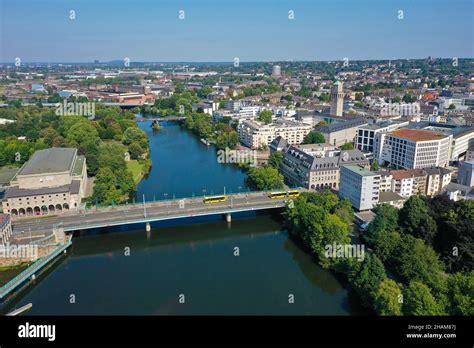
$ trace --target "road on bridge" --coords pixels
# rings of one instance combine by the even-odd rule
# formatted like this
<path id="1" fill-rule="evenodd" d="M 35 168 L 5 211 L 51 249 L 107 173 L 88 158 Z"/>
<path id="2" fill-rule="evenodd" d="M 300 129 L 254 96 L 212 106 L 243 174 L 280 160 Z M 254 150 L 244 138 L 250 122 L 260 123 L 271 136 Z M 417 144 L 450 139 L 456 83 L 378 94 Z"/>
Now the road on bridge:
<path id="1" fill-rule="evenodd" d="M 51 234 L 55 225 L 67 231 L 71 231 L 136 223 L 143 223 L 155 221 L 207 215 L 233 213 L 241 211 L 248 211 L 283 207 L 286 199 L 282 198 L 278 199 L 269 198 L 268 193 L 257 192 L 259 193 L 245 193 L 228 195 L 227 201 L 216 203 L 203 203 L 203 197 L 181 199 L 153 202 L 146 202 L 146 204 L 123 205 L 112 207 L 93 209 L 85 211 L 72 211 L 61 215 L 38 218 L 18 218 L 13 221 L 13 238 L 19 241 L 31 238 L 38 238 Z"/>

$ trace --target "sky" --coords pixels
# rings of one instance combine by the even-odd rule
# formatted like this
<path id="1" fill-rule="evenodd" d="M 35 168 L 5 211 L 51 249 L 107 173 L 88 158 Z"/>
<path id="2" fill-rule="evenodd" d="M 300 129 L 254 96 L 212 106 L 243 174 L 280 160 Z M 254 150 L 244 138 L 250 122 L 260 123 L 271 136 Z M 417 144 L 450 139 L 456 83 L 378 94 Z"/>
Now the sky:
<path id="1" fill-rule="evenodd" d="M 236 57 L 241 61 L 273 61 L 304 60 L 311 61 L 348 59 L 353 60 L 440 57 L 447 58 L 472 58 L 474 54 L 474 0 L 0 0 L 0 62 L 13 62 L 17 56 L 24 62 L 77 62 L 108 61 L 128 58 L 132 61 L 174 62 L 233 62 Z M 184 19 L 180 19 L 180 11 L 184 11 Z M 75 11 L 75 18 L 71 19 L 71 11 Z M 293 19 L 288 18 L 293 10 Z"/>

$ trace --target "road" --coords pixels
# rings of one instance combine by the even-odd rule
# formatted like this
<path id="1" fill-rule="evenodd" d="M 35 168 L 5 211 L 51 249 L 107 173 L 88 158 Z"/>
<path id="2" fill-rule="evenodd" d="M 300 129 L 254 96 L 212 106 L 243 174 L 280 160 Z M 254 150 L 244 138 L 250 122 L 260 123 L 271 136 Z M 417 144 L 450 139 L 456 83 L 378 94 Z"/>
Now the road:
<path id="1" fill-rule="evenodd" d="M 40 238 L 51 233 L 55 225 L 63 228 L 65 232 L 86 229 L 137 223 L 142 223 L 179 218 L 217 214 L 223 214 L 242 211 L 248 211 L 283 207 L 285 199 L 272 199 L 268 197 L 268 193 L 257 192 L 259 193 L 247 193 L 228 195 L 227 201 L 216 203 L 203 203 L 202 197 L 171 200 L 155 202 L 149 202 L 145 204 L 125 205 L 81 211 L 72 211 L 61 215 L 37 218 L 18 218 L 13 221 L 13 236 L 17 241 L 30 239 L 30 234 L 32 239 Z"/>

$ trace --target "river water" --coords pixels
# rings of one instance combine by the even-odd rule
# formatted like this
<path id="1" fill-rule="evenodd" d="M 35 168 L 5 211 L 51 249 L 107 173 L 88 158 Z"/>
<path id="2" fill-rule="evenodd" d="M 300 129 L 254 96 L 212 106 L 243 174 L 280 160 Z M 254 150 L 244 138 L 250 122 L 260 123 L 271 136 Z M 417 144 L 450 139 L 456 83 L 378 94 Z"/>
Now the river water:
<path id="1" fill-rule="evenodd" d="M 224 222 L 220 216 L 195 218 L 184 223 L 175 221 L 153 223 L 151 233 L 146 233 L 143 226 L 135 225 L 118 228 L 89 231 L 75 235 L 71 252 L 35 281 L 34 286 L 28 286 L 1 310 L 5 311 L 32 302 L 34 308 L 27 314 L 38 315 L 114 314 L 151 315 L 157 314 L 266 315 L 286 314 L 293 315 L 345 315 L 362 313 L 356 297 L 341 285 L 332 273 L 321 268 L 289 238 L 277 213 L 265 214 L 246 213 L 234 217 L 231 223 Z M 137 187 L 137 199 L 144 194 L 147 200 L 197 195 L 222 193 L 226 186 L 226 192 L 245 190 L 245 173 L 234 166 L 217 163 L 216 151 L 204 145 L 190 132 L 173 123 L 164 123 L 161 131 L 153 132 L 148 122 L 140 125 L 149 135 L 153 165 L 151 173 Z"/>

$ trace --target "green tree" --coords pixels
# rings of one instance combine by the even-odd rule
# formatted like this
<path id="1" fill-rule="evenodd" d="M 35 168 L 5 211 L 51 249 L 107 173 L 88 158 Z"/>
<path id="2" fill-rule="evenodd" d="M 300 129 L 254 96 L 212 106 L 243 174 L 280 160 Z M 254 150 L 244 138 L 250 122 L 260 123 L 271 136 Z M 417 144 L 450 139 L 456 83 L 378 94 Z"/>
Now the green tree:
<path id="1" fill-rule="evenodd" d="M 99 169 L 99 170 L 96 176 L 94 184 L 94 191 L 92 199 L 97 202 L 101 204 L 110 204 L 119 202 L 121 195 L 120 191 L 117 188 L 117 180 L 111 168 L 107 167 Z"/>
<path id="2" fill-rule="evenodd" d="M 325 139 L 323 134 L 321 132 L 315 131 L 310 131 L 305 137 L 303 141 L 304 144 L 318 144 L 325 143 Z"/>
<path id="3" fill-rule="evenodd" d="M 367 306 L 371 305 L 381 282 L 386 278 L 385 270 L 383 264 L 377 256 L 371 253 L 365 253 L 365 259 L 361 262 L 354 261 L 350 263 L 349 275 L 348 277 L 349 281 L 361 298 L 363 304 Z"/>
<path id="4" fill-rule="evenodd" d="M 223 131 L 219 133 L 216 139 L 216 144 L 217 148 L 222 149 L 229 148 L 234 150 L 239 143 L 239 140 L 238 133 L 231 129 L 227 131 Z"/>
<path id="5" fill-rule="evenodd" d="M 448 278 L 448 294 L 447 294 L 450 304 L 450 315 L 465 315 L 474 316 L 474 270 L 469 273 L 458 273 L 450 274 Z"/>
<path id="6" fill-rule="evenodd" d="M 100 140 L 97 129 L 90 123 L 86 121 L 81 121 L 83 122 L 78 122 L 71 126 L 67 132 L 66 139 L 70 145 L 78 148 L 80 154 L 85 154 L 86 152 L 85 145 L 92 142 L 99 143 Z"/>
<path id="7" fill-rule="evenodd" d="M 337 195 L 328 190 L 323 191 L 315 193 L 311 192 L 310 193 L 306 192 L 302 193 L 302 195 L 307 201 L 312 203 L 323 208 L 327 213 L 331 213 L 339 205 L 340 201 Z"/>
<path id="8" fill-rule="evenodd" d="M 372 171 L 377 171 L 381 168 L 379 168 L 379 164 L 377 160 L 375 159 L 373 162 L 372 167 Z"/>
<path id="9" fill-rule="evenodd" d="M 444 199 L 440 197 L 436 197 L 430 201 L 432 205 L 431 209 L 431 213 L 436 217 L 439 227 L 434 244 L 435 249 L 440 253 L 443 260 L 452 271 L 463 271 L 468 272 L 474 268 L 474 200 L 464 200 L 457 202 L 453 202 L 448 199 Z"/>
<path id="10" fill-rule="evenodd" d="M 284 185 L 283 176 L 279 173 L 277 169 L 270 167 L 265 167 L 261 168 L 251 168 L 248 173 L 248 178 L 251 185 L 256 188 L 260 190 L 265 190 L 282 189 Z"/>
<path id="11" fill-rule="evenodd" d="M 128 147 L 129 152 L 132 159 L 137 159 L 141 157 L 145 151 L 140 145 L 138 142 L 132 142 Z"/>
<path id="12" fill-rule="evenodd" d="M 274 168 L 278 169 L 283 159 L 283 153 L 280 151 L 275 151 L 275 152 L 271 154 L 268 160 L 268 165 Z"/>
<path id="13" fill-rule="evenodd" d="M 435 251 L 421 240 L 410 235 L 404 235 L 397 247 L 395 258 L 398 266 L 395 270 L 408 282 L 414 280 L 422 282 L 437 291 L 445 291 L 446 283 L 443 277 L 444 268 Z"/>
<path id="14" fill-rule="evenodd" d="M 272 111 L 268 110 L 262 110 L 264 111 L 260 111 L 258 115 L 258 120 L 265 123 L 266 124 L 270 124 L 272 121 Z"/>
<path id="15" fill-rule="evenodd" d="M 433 218 L 430 216 L 428 206 L 425 199 L 417 194 L 409 198 L 405 203 L 399 214 L 399 223 L 405 232 L 414 236 L 422 239 L 429 243 L 433 241 L 437 231 L 437 225 Z"/>
<path id="16" fill-rule="evenodd" d="M 394 281 L 388 278 L 381 281 L 377 290 L 375 294 L 374 303 L 374 307 L 376 311 L 379 315 L 392 316 L 397 316 L 402 315 L 402 290 L 401 286 Z"/>
<path id="17" fill-rule="evenodd" d="M 441 305 L 437 303 L 436 299 L 432 294 L 430 288 L 421 282 L 417 281 L 411 281 L 409 285 L 403 292 L 403 303 L 402 308 L 404 315 L 427 316 L 437 315 L 441 315 L 445 314 L 443 309 Z"/>
<path id="18" fill-rule="evenodd" d="M 353 143 L 346 143 L 341 146 L 340 147 L 341 150 L 353 150 L 354 148 L 354 147 Z"/>
<path id="19" fill-rule="evenodd" d="M 129 145 L 134 142 L 136 142 L 143 148 L 147 148 L 148 146 L 148 137 L 146 133 L 144 131 L 137 127 L 128 127 L 123 134 L 123 138 L 122 140 L 125 145 Z"/>

